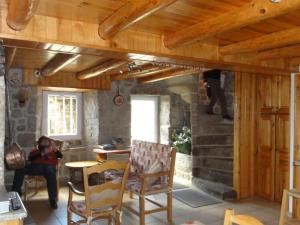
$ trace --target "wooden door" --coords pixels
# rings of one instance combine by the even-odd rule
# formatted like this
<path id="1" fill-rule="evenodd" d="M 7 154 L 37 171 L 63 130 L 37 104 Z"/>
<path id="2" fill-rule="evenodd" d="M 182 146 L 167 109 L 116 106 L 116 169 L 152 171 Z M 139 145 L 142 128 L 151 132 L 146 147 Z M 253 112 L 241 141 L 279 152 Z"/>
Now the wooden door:
<path id="1" fill-rule="evenodd" d="M 257 138 L 258 142 L 257 161 L 257 186 L 256 190 L 257 194 L 267 199 L 274 200 L 274 188 L 275 178 L 274 179 L 275 164 L 275 115 L 271 114 L 261 114 L 258 123 L 258 127 Z"/>
<path id="2" fill-rule="evenodd" d="M 289 114 L 277 114 L 276 119 L 276 138 L 275 169 L 275 201 L 281 202 L 283 190 L 285 188 L 289 189 L 289 171 L 290 173 L 289 164 L 290 159 L 289 161 L 290 153 L 289 155 L 290 145 L 290 135 L 289 118 Z"/>
<path id="3" fill-rule="evenodd" d="M 276 108 L 278 104 L 278 96 L 277 98 L 278 91 L 278 87 L 277 77 L 275 76 L 265 76 L 261 75 L 257 77 L 258 94 L 257 98 L 258 102 L 258 106 L 259 112 L 264 113 L 272 113 L 276 112 Z"/>
<path id="4" fill-rule="evenodd" d="M 278 76 L 277 79 L 278 86 L 277 93 L 278 97 L 277 110 L 278 113 L 284 113 L 289 114 L 290 108 L 290 76 Z"/>

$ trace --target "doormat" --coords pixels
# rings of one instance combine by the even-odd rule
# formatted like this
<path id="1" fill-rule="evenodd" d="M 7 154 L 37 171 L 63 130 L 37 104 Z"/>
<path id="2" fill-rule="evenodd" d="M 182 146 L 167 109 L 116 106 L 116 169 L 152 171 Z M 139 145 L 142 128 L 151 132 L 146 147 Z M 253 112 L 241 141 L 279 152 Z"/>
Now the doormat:
<path id="1" fill-rule="evenodd" d="M 173 190 L 182 189 L 189 188 L 189 187 L 185 185 L 175 181 L 173 184 Z"/>
<path id="2" fill-rule="evenodd" d="M 203 193 L 198 191 L 191 188 L 184 188 L 186 189 L 174 190 L 173 193 L 173 197 L 178 200 L 187 205 L 193 208 L 196 208 L 209 205 L 220 203 L 222 203 L 222 201 Z"/>

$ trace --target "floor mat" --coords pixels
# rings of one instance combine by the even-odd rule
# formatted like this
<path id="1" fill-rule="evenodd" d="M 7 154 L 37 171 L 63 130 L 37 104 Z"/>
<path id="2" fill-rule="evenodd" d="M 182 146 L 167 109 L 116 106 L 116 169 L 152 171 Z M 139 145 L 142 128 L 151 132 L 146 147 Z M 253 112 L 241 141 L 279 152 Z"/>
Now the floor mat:
<path id="1" fill-rule="evenodd" d="M 182 189 L 187 188 L 189 187 L 178 182 L 174 181 L 173 186 L 173 190 Z"/>
<path id="2" fill-rule="evenodd" d="M 196 190 L 189 188 L 185 188 L 187 189 L 174 190 L 173 193 L 173 197 L 178 200 L 193 208 L 214 204 L 221 203 L 222 201 L 203 193 Z"/>

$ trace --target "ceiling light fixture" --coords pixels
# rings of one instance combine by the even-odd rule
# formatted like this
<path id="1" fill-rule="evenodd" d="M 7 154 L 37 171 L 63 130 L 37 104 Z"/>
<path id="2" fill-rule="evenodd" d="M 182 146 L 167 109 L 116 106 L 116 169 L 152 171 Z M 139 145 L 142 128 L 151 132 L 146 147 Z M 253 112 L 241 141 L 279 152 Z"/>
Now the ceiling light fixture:
<path id="1" fill-rule="evenodd" d="M 280 0 L 270 0 L 270 2 L 275 3 L 280 3 L 282 1 Z"/>

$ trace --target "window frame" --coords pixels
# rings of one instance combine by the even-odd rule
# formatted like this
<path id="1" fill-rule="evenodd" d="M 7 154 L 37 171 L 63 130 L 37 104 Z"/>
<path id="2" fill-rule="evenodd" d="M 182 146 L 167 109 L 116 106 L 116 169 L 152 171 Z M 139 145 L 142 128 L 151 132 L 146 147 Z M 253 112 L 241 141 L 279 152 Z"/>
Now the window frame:
<path id="1" fill-rule="evenodd" d="M 43 99 L 42 106 L 43 104 L 42 124 L 42 133 L 47 136 L 55 139 L 66 140 L 80 140 L 82 137 L 82 125 L 83 121 L 82 108 L 82 93 L 76 92 L 55 91 L 43 91 Z M 68 95 L 75 96 L 77 100 L 77 122 L 76 120 L 77 126 L 77 134 L 73 135 L 49 135 L 48 132 L 48 96 L 50 95 L 60 95 L 58 96 Z"/>
<path id="2" fill-rule="evenodd" d="M 131 95 L 130 103 L 132 103 L 132 100 L 153 100 L 155 103 L 155 110 L 154 108 L 155 114 L 155 122 L 154 127 L 155 131 L 154 138 L 153 142 L 158 143 L 160 142 L 160 120 L 159 111 L 160 103 L 160 99 L 158 95 L 141 95 L 137 94 L 135 95 Z M 131 135 L 131 141 L 133 140 L 132 133 Z M 132 111 L 132 107 L 131 105 L 131 109 Z M 132 121 L 132 118 L 131 119 Z"/>

